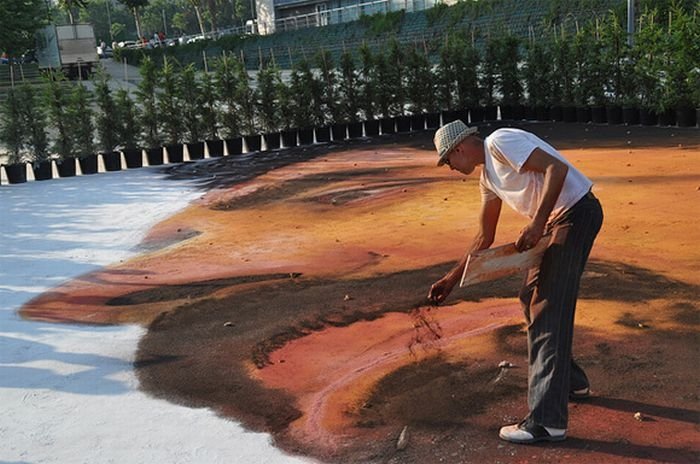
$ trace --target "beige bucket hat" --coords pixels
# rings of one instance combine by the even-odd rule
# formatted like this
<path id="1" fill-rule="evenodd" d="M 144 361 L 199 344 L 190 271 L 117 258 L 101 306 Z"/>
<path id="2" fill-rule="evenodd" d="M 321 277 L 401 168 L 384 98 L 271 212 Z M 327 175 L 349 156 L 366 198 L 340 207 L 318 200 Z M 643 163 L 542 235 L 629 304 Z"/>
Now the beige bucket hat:
<path id="1" fill-rule="evenodd" d="M 447 156 L 456 146 L 468 136 L 474 134 L 479 130 L 475 127 L 468 127 L 465 123 L 460 120 L 456 120 L 441 127 L 436 131 L 434 138 L 434 142 L 439 158 L 437 165 L 440 166 L 444 164 Z"/>

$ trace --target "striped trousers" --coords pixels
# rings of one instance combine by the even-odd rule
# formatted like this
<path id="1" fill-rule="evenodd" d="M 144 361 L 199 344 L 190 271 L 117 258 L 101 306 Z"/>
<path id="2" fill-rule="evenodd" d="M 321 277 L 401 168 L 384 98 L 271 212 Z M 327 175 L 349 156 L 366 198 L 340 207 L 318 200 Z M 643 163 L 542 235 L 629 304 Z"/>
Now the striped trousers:
<path id="1" fill-rule="evenodd" d="M 572 344 L 575 311 L 581 277 L 591 249 L 603 221 L 603 213 L 599 201 L 590 192 L 546 227 L 552 237 L 539 268 L 532 268 L 527 274 L 519 295 L 528 327 L 528 398 L 529 414 L 528 419 L 539 425 L 556 428 L 567 428 L 569 391 L 588 387 L 588 380 L 584 371 L 572 358 Z"/>

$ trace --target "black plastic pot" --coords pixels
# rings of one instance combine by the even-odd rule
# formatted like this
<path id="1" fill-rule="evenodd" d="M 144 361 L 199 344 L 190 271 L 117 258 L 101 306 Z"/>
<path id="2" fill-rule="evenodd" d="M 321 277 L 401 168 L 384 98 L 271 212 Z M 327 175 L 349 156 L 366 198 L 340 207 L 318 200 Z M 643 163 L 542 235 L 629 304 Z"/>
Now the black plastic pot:
<path id="1" fill-rule="evenodd" d="M 622 117 L 624 125 L 636 125 L 640 124 L 640 110 L 637 108 L 626 107 L 622 109 Z"/>
<path id="2" fill-rule="evenodd" d="M 236 138 L 226 139 L 225 143 L 228 155 L 237 155 L 242 153 L 242 137 L 234 137 Z"/>
<path id="3" fill-rule="evenodd" d="M 66 177 L 72 177 L 76 175 L 76 158 L 66 158 L 68 159 L 58 160 L 57 162 L 57 166 L 59 177 L 63 178 Z"/>
<path id="4" fill-rule="evenodd" d="M 410 116 L 411 126 L 411 130 L 414 131 L 421 131 L 425 129 L 425 115 L 423 114 L 415 114 Z"/>
<path id="5" fill-rule="evenodd" d="M 291 147 L 297 147 L 297 131 L 293 129 L 288 129 L 281 132 L 282 146 L 286 148 Z"/>
<path id="6" fill-rule="evenodd" d="M 224 154 L 224 140 L 207 140 L 206 143 L 209 157 L 222 157 Z"/>
<path id="7" fill-rule="evenodd" d="M 274 133 L 269 133 L 262 135 L 265 141 L 266 149 L 269 150 L 275 150 L 280 148 L 281 137 L 279 132 L 272 132 Z"/>
<path id="8" fill-rule="evenodd" d="M 674 126 L 676 123 L 676 114 L 675 110 L 667 110 L 658 114 L 658 121 L 660 126 Z"/>
<path id="9" fill-rule="evenodd" d="M 523 119 L 524 107 L 520 105 L 501 105 L 500 108 L 501 116 L 501 120 L 511 121 L 511 120 L 515 121 Z"/>
<path id="10" fill-rule="evenodd" d="M 577 108 L 572 106 L 566 106 L 562 108 L 563 112 L 563 121 L 568 123 L 577 122 Z"/>
<path id="11" fill-rule="evenodd" d="M 323 127 L 319 127 L 315 129 L 316 141 L 319 143 L 323 143 L 330 142 L 331 138 L 331 129 L 328 125 Z"/>
<path id="12" fill-rule="evenodd" d="M 558 122 L 560 122 L 564 120 L 563 115 L 563 108 L 560 106 L 554 106 L 550 108 L 550 120 Z"/>
<path id="13" fill-rule="evenodd" d="M 426 123 L 427 129 L 436 129 L 440 127 L 440 113 L 436 112 L 437 113 L 428 113 L 424 116 L 426 116 Z"/>
<path id="14" fill-rule="evenodd" d="M 542 106 L 537 106 L 535 109 L 536 117 L 537 121 L 550 121 L 550 111 L 548 107 Z"/>
<path id="15" fill-rule="evenodd" d="M 536 120 L 536 111 L 535 107 L 529 106 L 525 106 L 523 109 L 523 119 L 527 121 L 532 121 Z"/>
<path id="16" fill-rule="evenodd" d="M 468 110 L 469 114 L 469 121 L 472 123 L 484 121 L 484 108 L 480 107 L 476 107 Z M 464 119 L 460 118 L 463 122 L 468 123 Z"/>
<path id="17" fill-rule="evenodd" d="M 363 124 L 360 122 L 353 122 L 348 124 L 348 137 L 352 139 L 353 138 L 359 138 L 363 136 Z"/>
<path id="18" fill-rule="evenodd" d="M 313 128 L 305 128 L 303 129 L 299 129 L 298 133 L 299 139 L 299 145 L 309 145 L 314 143 L 314 132 Z"/>
<path id="19" fill-rule="evenodd" d="M 678 108 L 676 111 L 676 119 L 678 127 L 692 127 L 696 125 L 696 108 Z"/>
<path id="20" fill-rule="evenodd" d="M 19 164 L 4 165 L 8 180 L 9 184 L 15 184 L 24 183 L 27 181 L 26 172 L 26 163 L 17 163 Z"/>
<path id="21" fill-rule="evenodd" d="M 169 163 L 182 163 L 184 160 L 183 149 L 183 145 L 179 144 L 170 144 L 165 147 L 167 151 Z"/>
<path id="22" fill-rule="evenodd" d="M 124 155 L 125 162 L 128 169 L 139 168 L 143 167 L 143 157 L 142 150 L 138 148 L 134 149 L 125 149 L 122 151 Z"/>
<path id="23" fill-rule="evenodd" d="M 115 171 L 119 171 L 122 169 L 121 162 L 121 156 L 119 152 L 111 151 L 113 152 L 102 153 L 103 162 L 106 171 L 111 172 Z"/>
<path id="24" fill-rule="evenodd" d="M 650 109 L 642 108 L 640 111 L 640 121 L 641 125 L 646 126 L 654 126 L 658 124 L 658 116 L 655 111 Z"/>
<path id="25" fill-rule="evenodd" d="M 105 166 L 105 171 L 111 172 L 112 171 L 121 171 L 122 167 L 122 159 L 121 154 L 117 151 L 112 151 L 101 154 L 102 158 L 102 162 Z"/>
<path id="26" fill-rule="evenodd" d="M 607 123 L 606 107 L 602 106 L 595 106 L 591 108 L 591 119 L 593 123 Z"/>
<path id="27" fill-rule="evenodd" d="M 257 152 L 261 150 L 262 141 L 261 137 L 258 133 L 254 135 L 245 135 L 244 137 L 246 148 L 248 153 L 253 152 Z"/>
<path id="28" fill-rule="evenodd" d="M 378 136 L 380 132 L 380 122 L 377 120 L 370 120 L 364 122 L 364 128 L 366 136 L 370 137 L 374 136 Z"/>
<path id="29" fill-rule="evenodd" d="M 576 118 L 577 122 L 582 123 L 586 123 L 591 121 L 591 108 L 587 107 L 577 107 L 576 110 Z"/>
<path id="30" fill-rule="evenodd" d="M 149 166 L 158 166 L 164 163 L 163 147 L 153 147 L 155 148 L 150 148 L 146 150 L 146 155 L 147 161 Z"/>
<path id="31" fill-rule="evenodd" d="M 347 124 L 343 123 L 336 123 L 331 126 L 332 137 L 334 141 L 341 141 L 347 139 Z"/>
<path id="32" fill-rule="evenodd" d="M 382 134 L 394 134 L 396 131 L 396 122 L 395 118 L 384 118 L 380 120 L 380 125 Z"/>
<path id="33" fill-rule="evenodd" d="M 448 124 L 446 123 L 452 122 L 459 119 L 458 112 L 454 110 L 447 110 L 442 112 L 442 120 L 443 124 Z"/>
<path id="34" fill-rule="evenodd" d="M 622 108 L 617 105 L 610 105 L 606 107 L 606 117 L 608 124 L 614 125 L 618 125 L 622 124 L 623 120 L 622 113 Z"/>
<path id="35" fill-rule="evenodd" d="M 486 106 L 483 108 L 484 112 L 484 116 L 483 120 L 486 121 L 493 121 L 497 119 L 497 106 Z"/>
<path id="36" fill-rule="evenodd" d="M 44 161 L 37 163 L 32 164 L 34 176 L 36 181 L 48 180 L 52 179 L 52 162 L 49 160 Z"/>
<path id="37" fill-rule="evenodd" d="M 403 133 L 410 132 L 411 130 L 411 118 L 408 116 L 399 116 L 397 117 L 396 118 L 396 129 L 398 133 Z"/>
<path id="38" fill-rule="evenodd" d="M 96 154 L 85 156 L 78 159 L 80 166 L 81 171 L 83 175 L 98 174 L 98 158 Z"/>
<path id="39" fill-rule="evenodd" d="M 204 142 L 195 142 L 193 143 L 187 143 L 187 147 L 190 160 L 199 160 L 204 159 Z"/>

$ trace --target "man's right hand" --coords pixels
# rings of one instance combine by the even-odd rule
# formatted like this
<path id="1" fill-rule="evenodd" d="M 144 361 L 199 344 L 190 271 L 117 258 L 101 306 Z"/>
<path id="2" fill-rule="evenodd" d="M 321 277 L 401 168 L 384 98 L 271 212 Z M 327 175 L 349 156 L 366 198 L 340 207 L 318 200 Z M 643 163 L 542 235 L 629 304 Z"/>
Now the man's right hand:
<path id="1" fill-rule="evenodd" d="M 428 299 L 436 303 L 440 303 L 444 301 L 450 293 L 457 282 L 455 279 L 448 274 L 444 277 L 433 284 L 431 287 L 428 295 Z"/>

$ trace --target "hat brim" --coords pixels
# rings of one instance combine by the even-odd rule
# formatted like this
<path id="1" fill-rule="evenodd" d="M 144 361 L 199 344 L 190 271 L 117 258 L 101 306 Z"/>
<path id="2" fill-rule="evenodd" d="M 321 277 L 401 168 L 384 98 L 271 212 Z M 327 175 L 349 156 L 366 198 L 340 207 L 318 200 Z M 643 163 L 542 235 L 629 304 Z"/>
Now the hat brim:
<path id="1" fill-rule="evenodd" d="M 458 135 L 439 158 L 436 166 L 441 166 L 446 163 L 446 159 L 453 150 L 465 139 L 469 136 L 474 135 L 479 130 L 475 127 L 467 127 L 467 129 Z"/>

